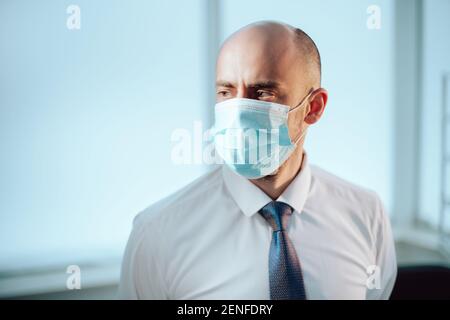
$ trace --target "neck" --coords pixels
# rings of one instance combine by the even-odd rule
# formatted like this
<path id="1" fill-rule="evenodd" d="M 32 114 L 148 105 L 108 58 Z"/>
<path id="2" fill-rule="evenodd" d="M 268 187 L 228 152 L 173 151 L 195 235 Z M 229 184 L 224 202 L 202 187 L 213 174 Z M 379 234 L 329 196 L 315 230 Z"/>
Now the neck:
<path id="1" fill-rule="evenodd" d="M 300 144 L 298 147 L 289 158 L 278 170 L 275 174 L 264 177 L 259 179 L 249 180 L 258 187 L 269 196 L 272 200 L 276 200 L 283 192 L 288 186 L 296 176 L 300 170 L 302 164 L 303 158 L 303 148 Z"/>

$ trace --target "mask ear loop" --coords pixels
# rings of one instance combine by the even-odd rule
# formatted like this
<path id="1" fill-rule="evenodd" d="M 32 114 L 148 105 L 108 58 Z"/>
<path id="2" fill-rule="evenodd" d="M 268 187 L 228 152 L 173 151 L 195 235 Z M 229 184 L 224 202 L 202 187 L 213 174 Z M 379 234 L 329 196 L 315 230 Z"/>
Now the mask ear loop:
<path id="1" fill-rule="evenodd" d="M 298 105 L 288 111 L 289 114 L 292 110 L 293 111 L 303 105 L 303 104 L 311 95 L 315 90 L 312 88 L 311 88 L 308 94 L 302 99 Z"/>
<path id="2" fill-rule="evenodd" d="M 298 108 L 303 105 L 303 104 L 312 94 L 315 90 L 312 88 L 311 88 L 309 93 L 303 98 L 299 104 L 290 110 L 289 111 L 288 113 Z M 306 129 L 295 139 L 294 140 L 293 144 L 296 145 L 303 137 L 306 133 L 307 129 Z"/>
<path id="3" fill-rule="evenodd" d="M 303 138 L 307 131 L 307 129 L 306 129 L 298 136 L 300 137 L 296 138 L 293 144 L 295 145 Z"/>

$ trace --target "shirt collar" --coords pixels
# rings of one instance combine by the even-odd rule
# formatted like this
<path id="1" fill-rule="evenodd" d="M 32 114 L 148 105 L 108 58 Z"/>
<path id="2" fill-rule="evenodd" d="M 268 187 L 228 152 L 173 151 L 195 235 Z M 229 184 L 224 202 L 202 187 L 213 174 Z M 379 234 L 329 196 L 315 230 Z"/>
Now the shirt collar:
<path id="1" fill-rule="evenodd" d="M 225 184 L 232 197 L 245 215 L 249 217 L 256 213 L 267 204 L 273 200 L 260 189 L 246 178 L 239 175 L 223 164 L 222 172 Z M 304 154 L 300 171 L 297 175 L 276 201 L 280 201 L 290 205 L 296 212 L 301 213 L 307 199 L 309 192 L 311 180 L 311 173 L 307 158 L 307 154 L 305 152 Z"/>

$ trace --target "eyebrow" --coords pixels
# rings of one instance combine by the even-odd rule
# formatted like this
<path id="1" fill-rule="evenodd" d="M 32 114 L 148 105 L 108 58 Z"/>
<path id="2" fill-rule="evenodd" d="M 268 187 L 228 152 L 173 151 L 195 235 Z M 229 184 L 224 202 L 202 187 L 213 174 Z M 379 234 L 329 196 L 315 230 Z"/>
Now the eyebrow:
<path id="1" fill-rule="evenodd" d="M 262 80 L 264 81 L 259 81 L 248 85 L 248 87 L 257 88 L 272 89 L 276 89 L 280 87 L 280 85 L 278 82 L 271 80 Z M 235 87 L 235 85 L 228 81 L 221 80 L 217 80 L 219 81 L 216 81 L 216 86 L 219 87 L 224 87 L 231 88 Z"/>
<path id="2" fill-rule="evenodd" d="M 217 82 L 216 80 L 216 86 L 219 87 L 223 87 L 232 88 L 235 86 L 230 82 L 222 80 L 218 80 Z"/>

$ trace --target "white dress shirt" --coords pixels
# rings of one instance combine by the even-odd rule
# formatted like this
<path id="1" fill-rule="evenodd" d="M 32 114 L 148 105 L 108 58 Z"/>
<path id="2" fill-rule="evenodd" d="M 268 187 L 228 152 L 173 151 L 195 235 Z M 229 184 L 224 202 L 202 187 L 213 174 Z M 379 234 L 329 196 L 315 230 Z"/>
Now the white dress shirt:
<path id="1" fill-rule="evenodd" d="M 245 178 L 222 166 L 196 180 L 176 193 L 147 208 L 136 216 L 123 260 L 119 290 L 120 299 L 270 299 L 268 259 L 272 233 L 271 227 L 257 211 L 271 201 L 265 193 Z M 295 248 L 301 264 L 306 292 L 308 299 L 387 299 L 392 291 L 397 271 L 394 244 L 389 219 L 378 196 L 373 192 L 354 185 L 314 166 L 308 166 L 306 153 L 300 172 L 277 200 L 288 204 L 295 209 L 287 232 Z"/>

